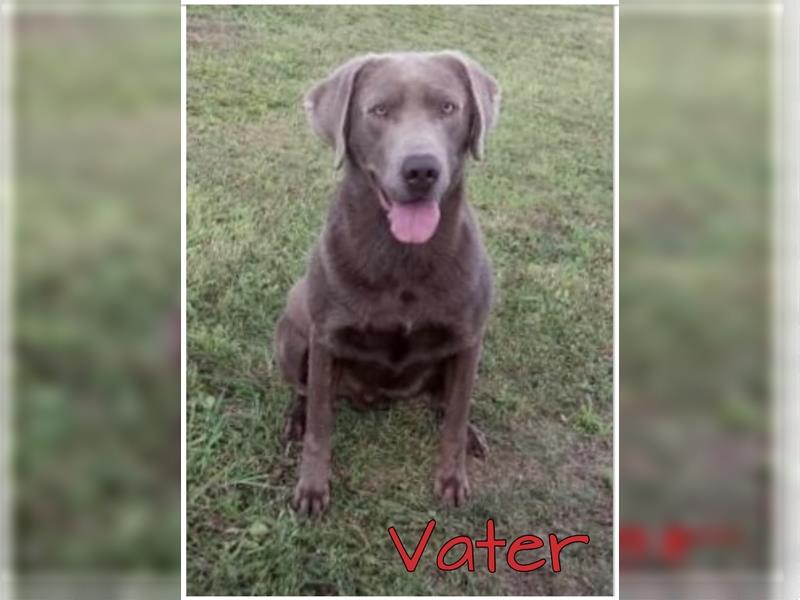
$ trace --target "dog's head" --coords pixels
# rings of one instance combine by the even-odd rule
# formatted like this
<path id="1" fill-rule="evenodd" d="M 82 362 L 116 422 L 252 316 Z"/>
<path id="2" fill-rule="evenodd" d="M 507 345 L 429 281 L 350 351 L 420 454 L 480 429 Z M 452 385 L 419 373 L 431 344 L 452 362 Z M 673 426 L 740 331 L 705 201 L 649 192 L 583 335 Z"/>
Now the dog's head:
<path id="1" fill-rule="evenodd" d="M 486 132 L 496 123 L 499 107 L 499 88 L 494 78 L 472 60 L 457 52 L 368 55 L 352 59 L 310 90 L 306 96 L 305 106 L 314 131 L 333 146 L 337 168 L 347 159 L 356 168 L 365 172 L 388 219 L 393 236 L 403 243 L 425 243 L 433 236 L 439 221 L 439 206 L 449 189 L 461 177 L 466 156 L 470 152 L 478 160 L 482 157 Z"/>

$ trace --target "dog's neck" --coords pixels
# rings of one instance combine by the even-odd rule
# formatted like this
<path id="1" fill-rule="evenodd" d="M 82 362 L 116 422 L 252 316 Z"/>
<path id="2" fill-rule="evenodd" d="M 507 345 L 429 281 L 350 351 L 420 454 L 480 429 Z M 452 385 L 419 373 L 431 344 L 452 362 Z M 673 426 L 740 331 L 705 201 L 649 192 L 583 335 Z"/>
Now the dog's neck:
<path id="1" fill-rule="evenodd" d="M 461 245 L 464 235 L 470 235 L 472 217 L 465 202 L 463 173 L 456 179 L 443 197 L 440 204 L 441 218 L 435 234 L 427 243 L 419 245 L 405 244 L 396 240 L 391 233 L 388 218 L 375 189 L 361 169 L 346 160 L 345 167 L 346 171 L 333 202 L 339 206 L 332 206 L 329 212 L 324 241 L 336 263 L 346 263 L 348 269 L 354 269 L 361 275 L 374 281 L 381 278 L 413 275 L 422 277 L 431 276 L 435 268 L 446 268 L 448 256 L 454 256 Z"/>

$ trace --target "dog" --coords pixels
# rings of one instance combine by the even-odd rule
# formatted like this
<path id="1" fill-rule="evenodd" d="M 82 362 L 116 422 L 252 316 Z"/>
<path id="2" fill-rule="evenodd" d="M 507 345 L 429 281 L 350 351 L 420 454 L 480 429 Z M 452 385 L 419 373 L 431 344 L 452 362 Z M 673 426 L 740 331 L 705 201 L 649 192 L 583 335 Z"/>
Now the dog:
<path id="1" fill-rule="evenodd" d="M 331 446 L 335 399 L 345 396 L 358 408 L 376 407 L 392 400 L 425 395 L 431 399 L 441 419 L 440 440 L 434 478 L 434 492 L 445 506 L 464 505 L 470 492 L 466 466 L 466 453 L 483 454 L 486 448 L 484 437 L 469 421 L 471 399 L 492 298 L 492 272 L 477 223 L 465 196 L 465 166 L 469 155 L 480 161 L 487 135 L 498 119 L 500 91 L 497 81 L 473 60 L 457 51 L 365 55 L 349 60 L 305 94 L 305 109 L 313 131 L 333 148 L 335 166 L 344 172 L 304 276 L 294 284 L 276 328 L 275 351 L 280 372 L 296 393 L 287 417 L 286 436 L 303 442 L 299 476 L 291 504 L 296 513 L 315 517 L 329 506 Z"/>

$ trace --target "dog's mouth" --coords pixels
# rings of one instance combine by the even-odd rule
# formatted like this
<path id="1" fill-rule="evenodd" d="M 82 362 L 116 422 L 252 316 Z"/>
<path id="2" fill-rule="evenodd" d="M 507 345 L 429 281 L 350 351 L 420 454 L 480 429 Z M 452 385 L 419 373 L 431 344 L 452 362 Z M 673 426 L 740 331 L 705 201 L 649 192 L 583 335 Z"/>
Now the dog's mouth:
<path id="1" fill-rule="evenodd" d="M 386 213 L 390 226 L 390 230 L 395 239 L 405 244 L 423 244 L 430 240 L 435 233 L 439 223 L 440 215 L 439 203 L 433 198 L 421 198 L 401 203 L 394 201 L 386 194 L 373 175 L 372 179 L 382 207 Z"/>

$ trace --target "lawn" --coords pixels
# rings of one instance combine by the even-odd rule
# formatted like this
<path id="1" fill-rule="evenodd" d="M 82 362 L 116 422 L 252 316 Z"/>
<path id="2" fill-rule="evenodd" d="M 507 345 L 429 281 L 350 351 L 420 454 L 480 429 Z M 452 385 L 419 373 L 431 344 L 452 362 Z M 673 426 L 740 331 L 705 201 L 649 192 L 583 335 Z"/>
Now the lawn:
<path id="1" fill-rule="evenodd" d="M 612 594 L 613 384 L 612 176 L 613 20 L 609 7 L 217 7 L 188 7 L 187 423 L 188 593 L 197 595 L 342 594 L 408 595 Z M 504 89 L 500 123 L 489 139 L 484 163 L 473 164 L 467 185 L 493 262 L 497 292 L 472 412 L 492 447 L 488 460 L 469 462 L 473 496 L 466 508 L 443 511 L 432 496 L 432 460 L 437 440 L 435 421 L 419 401 L 396 405 L 389 410 L 363 414 L 342 406 L 336 418 L 331 511 L 316 523 L 297 518 L 288 507 L 299 456 L 297 445 L 286 446 L 281 438 L 282 418 L 292 396 L 277 374 L 271 350 L 272 331 L 292 282 L 302 273 L 337 178 L 329 150 L 309 131 L 300 100 L 305 89 L 346 58 L 366 51 L 460 49 L 482 62 Z M 485 550 L 476 551 L 476 571 L 437 571 L 435 550 L 455 534 L 482 537 L 487 518 L 494 518 L 500 536 L 589 533 L 591 543 L 566 547 L 558 575 L 546 567 L 530 573 L 513 572 L 499 552 L 497 574 L 485 571 Z M 411 547 L 431 517 L 438 524 L 417 571 L 408 574 L 386 531 L 392 525 Z"/>
<path id="2" fill-rule="evenodd" d="M 624 11 L 622 56 L 620 155 L 621 198 L 620 259 L 620 343 L 624 353 L 620 366 L 621 470 L 623 476 L 620 499 L 622 528 L 647 532 L 646 552 L 638 552 L 636 544 L 620 545 L 622 564 L 663 573 L 646 579 L 638 572 L 621 584 L 626 596 L 670 595 L 680 580 L 686 597 L 707 597 L 712 586 L 716 597 L 769 597 L 770 575 L 778 559 L 771 550 L 783 532 L 776 528 L 776 494 L 780 489 L 775 453 L 792 426 L 780 405 L 782 383 L 770 360 L 782 365 L 784 314 L 773 296 L 786 282 L 775 276 L 771 260 L 784 261 L 783 233 L 774 239 L 770 232 L 789 227 L 773 186 L 781 168 L 772 147 L 780 140 L 773 82 L 774 19 L 767 6 L 748 15 L 724 11 L 705 20 L 678 11 L 667 16 Z M 697 539 L 673 554 L 659 553 L 655 562 L 646 554 L 658 552 L 668 531 L 693 530 L 709 525 L 736 533 L 726 544 Z M 730 573 L 748 572 L 747 584 L 765 587 L 745 590 Z"/>
<path id="3" fill-rule="evenodd" d="M 4 571 L 1 587 L 13 598 L 174 597 L 179 593 L 180 541 L 180 365 L 179 361 L 180 255 L 179 67 L 181 57 L 174 40 L 180 31 L 179 12 L 173 11 L 50 11 L 22 11 L 7 21 L 13 36 L 11 111 L 13 115 L 13 193 L 0 211 L 8 217 L 7 260 L 13 320 L 0 319 L 11 343 L 0 362 L 9 366 L 9 394 L 3 394 L 3 448 L 13 485 L 3 480 L 1 496 L 9 501 L 0 544 L 13 553 L 3 553 Z"/>

